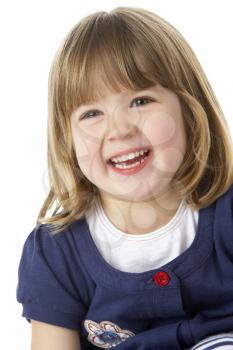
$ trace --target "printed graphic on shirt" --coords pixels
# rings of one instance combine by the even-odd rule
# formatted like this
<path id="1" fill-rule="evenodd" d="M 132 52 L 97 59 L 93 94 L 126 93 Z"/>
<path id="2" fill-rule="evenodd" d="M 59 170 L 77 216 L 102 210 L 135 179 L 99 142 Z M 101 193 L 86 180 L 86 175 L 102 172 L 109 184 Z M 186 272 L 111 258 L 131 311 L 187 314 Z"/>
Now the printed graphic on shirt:
<path id="1" fill-rule="evenodd" d="M 135 335 L 134 333 L 127 330 L 124 330 L 115 324 L 109 321 L 103 321 L 99 323 L 97 323 L 91 320 L 85 320 L 84 322 L 84 326 L 88 333 L 88 341 L 95 345 L 96 346 L 101 348 L 108 349 L 113 347 L 117 345 L 131 337 Z"/>

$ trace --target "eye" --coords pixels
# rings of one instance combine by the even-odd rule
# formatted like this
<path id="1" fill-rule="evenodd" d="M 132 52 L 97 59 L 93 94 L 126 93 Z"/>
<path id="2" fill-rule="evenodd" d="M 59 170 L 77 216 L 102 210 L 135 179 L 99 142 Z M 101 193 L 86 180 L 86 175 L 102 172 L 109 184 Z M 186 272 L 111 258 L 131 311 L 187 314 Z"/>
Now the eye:
<path id="1" fill-rule="evenodd" d="M 132 100 L 131 105 L 132 106 L 134 102 L 142 101 L 146 102 L 145 101 L 147 102 L 145 103 L 136 104 L 136 106 L 142 106 L 142 107 L 150 102 L 153 102 L 153 99 L 149 97 L 144 96 L 142 97 L 138 97 Z M 91 119 L 95 117 L 96 117 L 97 114 L 101 113 L 100 111 L 96 110 L 91 110 L 85 113 L 85 114 L 81 116 L 81 119 Z"/>
<path id="2" fill-rule="evenodd" d="M 98 113 L 100 112 L 97 110 L 93 110 L 89 111 L 82 116 L 81 119 L 89 119 L 95 117 L 96 115 L 95 116 L 96 111 Z M 94 114 L 94 116 L 93 115 L 91 116 L 89 115 Z"/>
<path id="3" fill-rule="evenodd" d="M 135 102 L 142 101 L 147 101 L 147 103 L 143 103 L 142 105 L 141 103 L 138 105 L 137 103 L 137 106 L 143 106 L 146 104 L 148 104 L 148 100 L 150 102 L 154 101 L 150 98 L 148 97 L 139 97 L 135 98 L 132 102 L 137 101 Z"/>

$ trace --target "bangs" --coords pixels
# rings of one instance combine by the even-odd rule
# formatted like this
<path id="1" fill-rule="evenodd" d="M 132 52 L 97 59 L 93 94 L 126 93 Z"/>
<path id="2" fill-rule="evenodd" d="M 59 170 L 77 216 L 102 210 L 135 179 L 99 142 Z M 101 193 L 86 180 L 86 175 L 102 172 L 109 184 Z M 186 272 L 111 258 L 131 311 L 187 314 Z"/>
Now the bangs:
<path id="1" fill-rule="evenodd" d="M 169 74 L 165 74 L 165 67 L 152 42 L 143 30 L 141 30 L 139 24 L 135 29 L 135 19 L 130 26 L 130 21 L 124 21 L 124 18 L 118 14 L 101 12 L 91 18 L 87 19 L 83 26 L 85 30 L 81 30 L 83 22 L 79 23 L 80 31 L 76 26 L 71 32 L 63 48 L 64 55 L 61 67 L 60 82 L 58 87 L 61 104 L 59 109 L 66 115 L 82 104 L 94 102 L 103 97 L 107 90 L 116 93 L 125 90 L 141 90 L 152 86 L 156 84 L 160 84 L 166 87 L 168 83 L 164 78 Z"/>

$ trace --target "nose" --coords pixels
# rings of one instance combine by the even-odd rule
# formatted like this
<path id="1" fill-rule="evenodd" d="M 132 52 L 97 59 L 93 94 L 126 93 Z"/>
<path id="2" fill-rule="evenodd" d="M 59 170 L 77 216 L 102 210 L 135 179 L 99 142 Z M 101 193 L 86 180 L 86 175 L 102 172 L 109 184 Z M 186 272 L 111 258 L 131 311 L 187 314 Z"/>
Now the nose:
<path id="1" fill-rule="evenodd" d="M 131 114 L 119 108 L 115 108 L 112 112 L 111 115 L 108 119 L 107 132 L 106 130 L 108 140 L 123 139 L 127 137 L 131 137 L 135 135 L 138 131 L 138 126 L 139 122 L 138 117 L 137 115 L 129 115 Z"/>

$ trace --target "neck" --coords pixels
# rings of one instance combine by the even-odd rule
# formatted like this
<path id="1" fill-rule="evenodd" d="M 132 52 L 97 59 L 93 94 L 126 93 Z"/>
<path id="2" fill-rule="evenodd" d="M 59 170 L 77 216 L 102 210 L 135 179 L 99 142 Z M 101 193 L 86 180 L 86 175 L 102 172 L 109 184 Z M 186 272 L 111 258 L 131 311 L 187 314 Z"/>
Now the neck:
<path id="1" fill-rule="evenodd" d="M 130 234 L 145 234 L 151 232 L 160 228 L 168 223 L 176 213 L 179 206 L 182 200 L 174 193 L 168 195 L 169 193 L 145 202 L 129 202 L 125 201 L 105 195 L 101 195 L 100 198 L 101 204 L 106 215 L 115 227 L 124 232 Z"/>

